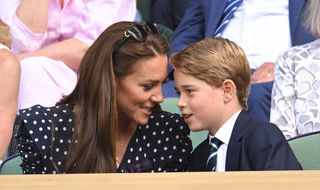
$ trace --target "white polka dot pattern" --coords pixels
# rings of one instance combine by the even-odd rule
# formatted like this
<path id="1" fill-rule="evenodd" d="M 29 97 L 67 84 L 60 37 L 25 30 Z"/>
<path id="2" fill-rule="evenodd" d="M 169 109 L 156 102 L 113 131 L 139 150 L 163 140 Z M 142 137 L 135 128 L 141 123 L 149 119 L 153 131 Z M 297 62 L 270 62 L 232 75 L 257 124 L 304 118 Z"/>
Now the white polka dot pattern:
<path id="1" fill-rule="evenodd" d="M 18 144 L 18 148 L 23 161 L 21 165 L 24 173 L 65 173 L 66 158 L 69 146 L 72 140 L 73 126 L 73 107 L 68 105 L 61 105 L 58 107 L 46 108 L 38 105 L 20 112 L 23 121 L 17 136 Z M 134 135 L 130 141 L 122 161 L 117 172 L 147 172 L 186 171 L 188 157 L 192 149 L 191 141 L 189 137 L 189 130 L 180 115 L 166 112 L 155 112 L 150 116 L 148 124 L 138 127 Z"/>

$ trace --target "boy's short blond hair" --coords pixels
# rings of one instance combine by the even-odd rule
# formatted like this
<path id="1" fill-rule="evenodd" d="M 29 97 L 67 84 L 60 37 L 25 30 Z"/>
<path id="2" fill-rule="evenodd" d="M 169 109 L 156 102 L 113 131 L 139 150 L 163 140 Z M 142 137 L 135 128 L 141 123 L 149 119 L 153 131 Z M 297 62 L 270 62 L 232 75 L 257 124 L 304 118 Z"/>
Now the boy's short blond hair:
<path id="1" fill-rule="evenodd" d="M 215 87 L 220 87 L 225 79 L 231 79 L 235 84 L 237 92 L 237 96 L 239 103 L 243 108 L 247 108 L 247 101 L 250 89 L 250 67 L 244 51 L 233 42 L 223 38 L 219 37 L 217 38 L 207 38 L 189 46 L 171 57 L 170 61 L 174 66 L 175 68 L 179 68 L 185 74 L 190 75 Z"/>

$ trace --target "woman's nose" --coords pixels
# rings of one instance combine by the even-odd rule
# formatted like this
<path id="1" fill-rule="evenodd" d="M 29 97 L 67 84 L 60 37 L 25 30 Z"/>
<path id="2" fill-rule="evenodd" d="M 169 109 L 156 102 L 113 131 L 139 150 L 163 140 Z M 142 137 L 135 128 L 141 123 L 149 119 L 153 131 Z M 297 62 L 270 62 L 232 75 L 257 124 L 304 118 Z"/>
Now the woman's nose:
<path id="1" fill-rule="evenodd" d="M 151 100 L 155 102 L 159 103 L 163 102 L 164 99 L 161 88 L 160 90 L 153 95 L 151 96 Z"/>

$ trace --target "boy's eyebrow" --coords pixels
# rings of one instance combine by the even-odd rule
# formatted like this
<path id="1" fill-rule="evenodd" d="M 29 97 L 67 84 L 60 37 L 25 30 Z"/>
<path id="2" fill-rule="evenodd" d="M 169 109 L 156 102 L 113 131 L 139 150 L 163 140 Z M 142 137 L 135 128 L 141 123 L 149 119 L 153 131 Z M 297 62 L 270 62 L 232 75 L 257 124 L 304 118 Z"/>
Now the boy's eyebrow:
<path id="1" fill-rule="evenodd" d="M 183 89 L 193 87 L 193 85 L 187 84 L 179 86 Z M 178 90 L 176 86 L 175 88 L 176 92 Z"/>
<path id="2" fill-rule="evenodd" d="M 180 86 L 183 88 L 193 87 L 193 85 L 187 84 L 183 85 Z"/>

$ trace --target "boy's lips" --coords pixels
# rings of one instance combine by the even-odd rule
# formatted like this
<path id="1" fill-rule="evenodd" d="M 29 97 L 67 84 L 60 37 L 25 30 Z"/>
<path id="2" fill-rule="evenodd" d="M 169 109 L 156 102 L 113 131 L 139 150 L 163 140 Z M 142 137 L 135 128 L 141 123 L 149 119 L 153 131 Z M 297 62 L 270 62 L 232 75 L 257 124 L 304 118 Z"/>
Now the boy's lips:
<path id="1" fill-rule="evenodd" d="M 193 114 L 182 114 L 183 117 L 185 122 L 187 123 L 189 119 Z"/>

